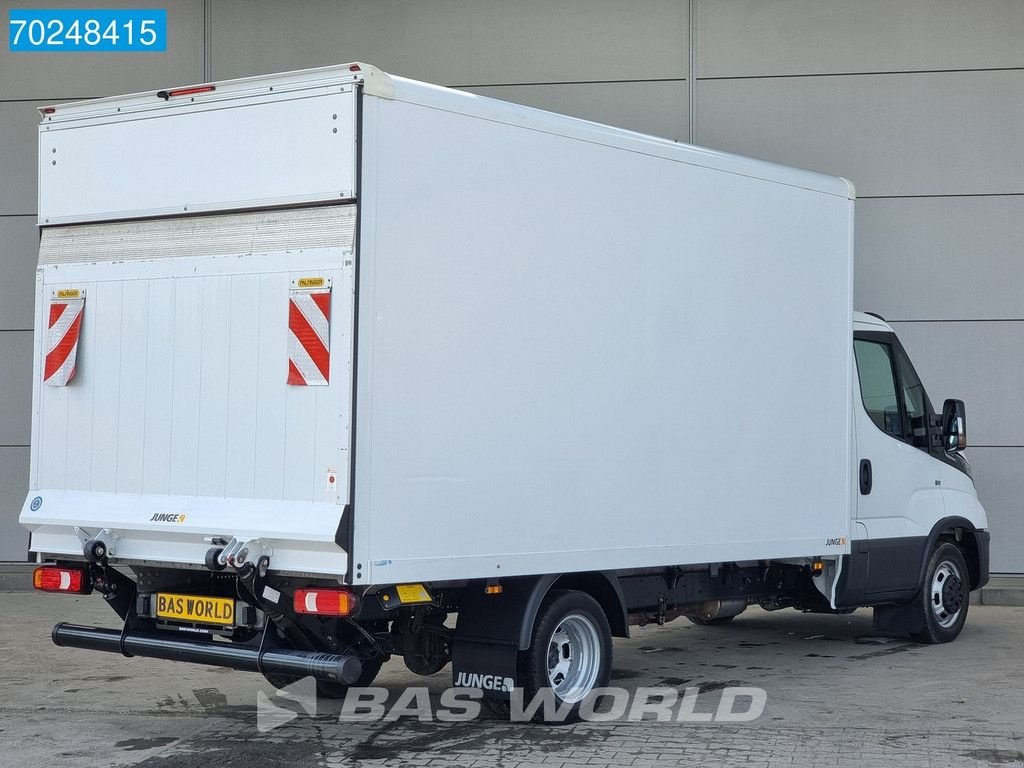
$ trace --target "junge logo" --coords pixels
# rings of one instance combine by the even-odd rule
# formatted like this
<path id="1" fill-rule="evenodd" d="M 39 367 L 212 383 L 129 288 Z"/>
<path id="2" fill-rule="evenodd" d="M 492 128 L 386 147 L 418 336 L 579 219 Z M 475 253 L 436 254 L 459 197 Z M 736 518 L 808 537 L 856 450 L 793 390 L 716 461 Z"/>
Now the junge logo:
<path id="1" fill-rule="evenodd" d="M 504 692 L 509 692 L 513 691 L 515 687 L 515 682 L 512 678 L 499 675 L 471 673 L 459 671 L 454 683 L 455 687 L 478 688 L 485 690 Z"/>

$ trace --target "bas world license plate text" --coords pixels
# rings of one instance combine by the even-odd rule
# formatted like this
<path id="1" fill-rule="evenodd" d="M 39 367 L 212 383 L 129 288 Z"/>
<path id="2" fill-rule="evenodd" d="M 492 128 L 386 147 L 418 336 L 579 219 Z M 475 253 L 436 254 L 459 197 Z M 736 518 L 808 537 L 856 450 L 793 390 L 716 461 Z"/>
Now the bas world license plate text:
<path id="1" fill-rule="evenodd" d="M 185 595 L 169 593 L 157 593 L 156 598 L 156 617 L 182 621 L 224 625 L 232 625 L 234 621 L 235 602 L 231 599 L 214 597 Z"/>

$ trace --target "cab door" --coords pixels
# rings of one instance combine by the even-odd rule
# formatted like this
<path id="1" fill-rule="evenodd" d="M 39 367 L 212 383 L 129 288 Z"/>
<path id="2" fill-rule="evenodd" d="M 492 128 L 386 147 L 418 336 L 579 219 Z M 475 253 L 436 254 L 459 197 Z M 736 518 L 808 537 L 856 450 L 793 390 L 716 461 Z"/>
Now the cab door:
<path id="1" fill-rule="evenodd" d="M 851 543 L 854 556 L 859 562 L 866 595 L 882 596 L 916 590 L 924 549 L 932 524 L 943 516 L 943 501 L 940 488 L 941 463 L 931 455 L 931 406 L 921 383 L 895 335 L 888 332 L 857 332 L 854 336 L 854 350 L 859 392 L 855 392 L 856 476 L 859 488 L 857 510 L 859 538 Z"/>

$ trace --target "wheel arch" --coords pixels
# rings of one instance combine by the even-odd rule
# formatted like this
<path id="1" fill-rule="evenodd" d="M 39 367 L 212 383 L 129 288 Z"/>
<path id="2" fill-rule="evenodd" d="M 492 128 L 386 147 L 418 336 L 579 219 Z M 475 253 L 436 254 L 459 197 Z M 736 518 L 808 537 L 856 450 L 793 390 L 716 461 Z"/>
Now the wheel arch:
<path id="1" fill-rule="evenodd" d="M 929 535 L 920 568 L 919 585 L 924 586 L 928 562 L 938 540 L 948 540 L 960 549 L 967 563 L 971 589 L 977 589 L 988 581 L 988 566 L 987 541 L 987 532 L 977 529 L 971 521 L 961 516 L 951 516 L 939 520 L 933 527 Z"/>
<path id="2" fill-rule="evenodd" d="M 579 590 L 593 597 L 605 611 L 613 637 L 628 637 L 628 620 L 624 597 L 617 575 L 613 572 L 602 571 L 565 574 L 552 574 L 502 579 L 503 591 L 498 595 L 485 595 L 482 588 L 477 589 L 475 583 L 465 588 L 461 602 L 455 639 L 489 643 L 512 643 L 517 650 L 527 650 L 530 646 L 533 626 L 545 597 L 553 589 Z"/>
<path id="3" fill-rule="evenodd" d="M 604 611 L 608 620 L 612 637 L 629 638 L 629 624 L 624 595 L 617 576 L 609 572 L 592 572 L 590 573 L 568 574 L 561 576 L 551 585 L 550 589 L 570 589 L 587 593 L 599 603 Z"/>

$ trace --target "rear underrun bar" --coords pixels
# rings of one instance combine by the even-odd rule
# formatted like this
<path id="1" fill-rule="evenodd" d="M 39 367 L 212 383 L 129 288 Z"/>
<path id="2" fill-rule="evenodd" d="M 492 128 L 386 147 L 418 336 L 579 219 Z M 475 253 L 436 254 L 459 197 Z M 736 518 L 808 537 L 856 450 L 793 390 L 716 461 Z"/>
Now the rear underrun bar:
<path id="1" fill-rule="evenodd" d="M 354 683 L 361 673 L 362 663 L 357 657 L 312 651 L 276 648 L 263 651 L 262 656 L 257 648 L 222 642 L 174 639 L 140 633 L 123 634 L 118 630 L 59 623 L 52 630 L 53 643 L 63 647 L 72 647 L 145 657 L 158 658 L 251 671 L 300 677 L 311 676 L 319 680 L 348 684 Z"/>

